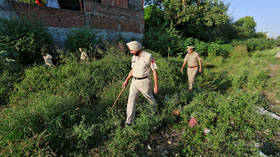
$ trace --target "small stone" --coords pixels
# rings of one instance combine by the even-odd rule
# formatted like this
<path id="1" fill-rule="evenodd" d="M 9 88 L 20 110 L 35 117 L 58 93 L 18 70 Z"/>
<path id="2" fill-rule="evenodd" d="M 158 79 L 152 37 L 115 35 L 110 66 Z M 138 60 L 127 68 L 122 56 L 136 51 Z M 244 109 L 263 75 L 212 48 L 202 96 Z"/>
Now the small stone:
<path id="1" fill-rule="evenodd" d="M 277 103 L 280 103 L 280 101 L 278 100 L 274 101 Z"/>

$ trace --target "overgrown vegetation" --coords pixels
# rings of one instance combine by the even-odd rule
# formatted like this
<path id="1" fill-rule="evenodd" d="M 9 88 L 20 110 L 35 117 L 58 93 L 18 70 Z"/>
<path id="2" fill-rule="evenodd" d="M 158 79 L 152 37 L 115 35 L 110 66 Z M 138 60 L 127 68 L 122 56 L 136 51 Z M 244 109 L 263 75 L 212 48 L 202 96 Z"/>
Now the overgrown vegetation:
<path id="1" fill-rule="evenodd" d="M 5 54 L 6 58 L 15 60 L 20 63 L 28 65 L 41 61 L 41 48 L 42 48 L 51 43 L 51 37 L 46 31 L 39 23 L 38 21 L 34 20 L 29 20 L 25 18 L 15 18 L 10 20 L 4 19 L 0 19 L 0 50 L 1 54 Z"/>
<path id="2" fill-rule="evenodd" d="M 146 0 L 145 17 L 145 35 L 143 42 L 146 47 L 154 50 L 160 53 L 164 56 L 173 55 L 180 55 L 183 51 L 184 53 L 187 45 L 194 45 L 203 56 L 211 55 L 224 56 L 228 54 L 231 50 L 229 44 L 234 47 L 238 45 L 246 45 L 249 51 L 262 50 L 270 48 L 279 44 L 279 41 L 273 39 L 269 39 L 264 32 L 256 32 L 256 23 L 253 17 L 247 16 L 234 21 L 227 12 L 230 4 L 220 0 L 207 0 L 203 1 L 189 0 L 176 1 L 166 0 Z"/>
<path id="3" fill-rule="evenodd" d="M 158 67 L 159 83 L 159 94 L 155 96 L 158 103 L 156 111 L 147 102 L 144 97 L 140 96 L 137 105 L 136 122 L 131 126 L 124 126 L 128 93 L 127 88 L 111 112 L 111 106 L 120 92 L 122 82 L 130 70 L 131 56 L 126 55 L 123 41 L 116 44 L 103 43 L 99 46 L 93 33 L 86 29 L 78 29 L 69 34 L 67 41 L 68 50 L 56 50 L 52 52 L 58 61 L 56 67 L 47 67 L 37 63 L 43 63 L 40 54 L 42 46 L 50 43 L 48 34 L 38 25 L 30 24 L 23 19 L 1 20 L 0 31 L 4 37 L 0 38 L 0 99 L 1 103 L 0 114 L 0 156 L 157 156 L 201 156 L 258 156 L 260 150 L 268 155 L 275 156 L 279 155 L 280 142 L 274 139 L 279 138 L 280 122 L 266 115 L 258 114 L 258 108 L 269 109 L 270 104 L 261 93 L 265 90 L 274 90 L 279 96 L 280 91 L 278 83 L 271 80 L 267 66 L 271 64 L 279 64 L 279 60 L 272 59 L 279 48 L 274 48 L 277 42 L 254 32 L 254 24 L 251 18 L 243 18 L 233 27 L 225 12 L 228 7 L 219 1 L 209 6 L 211 1 L 206 1 L 201 4 L 186 0 L 184 5 L 180 5 L 181 1 L 174 1 L 162 0 L 147 8 L 151 14 L 146 14 L 148 29 L 144 42 L 146 46 L 155 58 Z M 194 45 L 203 58 L 203 72 L 197 74 L 193 92 L 187 92 L 187 72 L 182 73 L 178 70 L 182 64 L 185 48 L 189 45 Z M 175 147 L 174 152 L 161 150 L 160 154 L 153 154 L 156 147 L 149 148 L 150 139 L 169 127 L 183 133 L 178 135 L 181 140 Z M 77 50 L 80 46 L 85 48 L 91 58 L 87 63 L 79 61 Z M 198 5 L 210 10 L 212 14 L 202 13 L 197 13 L 189 19 L 184 14 L 195 13 Z M 221 17 L 195 24 L 191 20 L 204 19 L 215 17 L 215 9 L 220 9 Z M 219 34 L 226 28 L 236 30 L 236 34 L 229 36 Z M 192 117 L 196 118 L 197 124 L 191 128 L 188 123 Z M 248 21 L 252 24 L 248 33 L 242 25 Z M 198 31 L 207 30 L 194 36 L 194 32 L 186 28 L 198 29 Z M 202 39 L 205 33 L 212 34 L 211 39 Z M 180 4 L 178 15 L 183 18 L 175 18 L 176 9 Z M 161 5 L 170 12 L 166 17 L 164 9 L 159 9 Z M 180 114 L 174 115 L 175 109 Z M 208 134 L 203 131 L 209 129 Z"/>
<path id="4" fill-rule="evenodd" d="M 259 63 L 253 60 L 260 58 L 255 55 L 251 58 L 254 62 L 251 67 L 257 66 L 255 70 L 249 70 L 233 76 L 213 71 L 206 68 L 202 74 L 198 75 L 194 92 L 190 94 L 187 92 L 186 73 L 182 74 L 177 70 L 182 63 L 182 58 L 163 58 L 155 54 L 159 69 L 160 94 L 156 96 L 159 103 L 159 114 L 150 112 L 150 106 L 142 96 L 139 100 L 137 118 L 134 126 L 123 128 L 128 89 L 123 95 L 113 112 L 108 111 L 121 88 L 121 84 L 130 68 L 130 57 L 113 54 L 109 54 L 102 59 L 94 62 L 80 63 L 72 56 L 65 57 L 62 64 L 58 67 L 51 68 L 40 66 L 28 68 L 25 72 L 23 81 L 16 84 L 8 106 L 1 113 L 0 127 L 1 145 L 1 155 L 10 156 L 30 154 L 35 155 L 64 155 L 71 156 L 91 154 L 90 150 L 97 147 L 99 150 L 98 154 L 106 156 L 136 156 L 147 153 L 147 139 L 162 128 L 167 126 L 180 125 L 185 130 L 180 155 L 198 155 L 202 153 L 210 155 L 240 155 L 245 154 L 249 156 L 257 155 L 259 148 L 254 147 L 256 143 L 269 142 L 279 129 L 279 123 L 271 118 L 257 114 L 255 106 L 259 106 L 267 108 L 268 104 L 258 91 L 264 88 L 267 84 L 267 72 L 257 70 Z M 198 119 L 198 125 L 191 129 L 186 123 L 192 115 Z M 182 111 L 179 121 L 183 123 L 177 123 L 178 119 L 171 114 L 176 108 Z M 274 155 L 277 151 L 277 143 L 273 143 L 274 149 L 266 153 Z M 210 128 L 211 134 L 203 136 L 203 128 Z M 248 58 L 239 65 L 247 64 Z M 217 63 L 208 61 L 208 65 Z M 248 91 L 255 91 L 254 94 Z"/>

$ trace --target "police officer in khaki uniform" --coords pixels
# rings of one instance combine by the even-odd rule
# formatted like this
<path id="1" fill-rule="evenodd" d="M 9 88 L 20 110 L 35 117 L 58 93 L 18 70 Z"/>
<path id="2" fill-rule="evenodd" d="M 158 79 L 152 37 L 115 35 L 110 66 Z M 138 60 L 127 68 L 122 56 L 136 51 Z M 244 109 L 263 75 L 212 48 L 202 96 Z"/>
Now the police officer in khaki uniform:
<path id="1" fill-rule="evenodd" d="M 45 62 L 46 67 L 47 66 L 51 66 L 50 67 L 55 65 L 53 64 L 52 60 L 52 56 L 49 54 L 45 52 L 42 52 L 41 55 L 42 55 Z"/>
<path id="2" fill-rule="evenodd" d="M 199 54 L 193 51 L 194 47 L 192 46 L 188 46 L 187 49 L 188 53 L 186 55 L 184 59 L 184 62 L 181 68 L 181 72 L 183 72 L 183 70 L 186 64 L 188 63 L 188 67 L 187 71 L 189 84 L 189 91 L 193 90 L 192 89 L 193 83 L 194 83 L 194 79 L 198 69 L 198 63 L 199 65 L 199 72 L 203 71 L 202 70 L 201 58 L 200 58 Z"/>
<path id="3" fill-rule="evenodd" d="M 88 56 L 86 52 L 85 52 L 83 48 L 79 48 L 79 52 L 81 53 L 80 59 L 81 61 L 85 61 L 88 62 Z"/>
<path id="4" fill-rule="evenodd" d="M 127 108 L 127 112 L 126 125 L 131 125 L 135 119 L 136 101 L 140 91 L 142 93 L 144 97 L 148 100 L 150 104 L 155 105 L 153 106 L 155 109 L 156 105 L 156 101 L 153 95 L 152 90 L 152 82 L 149 76 L 152 70 L 153 74 L 154 82 L 154 93 L 157 94 L 158 92 L 158 83 L 157 66 L 152 55 L 148 52 L 142 51 L 142 45 L 141 43 L 136 41 L 132 41 L 132 42 L 127 43 L 127 45 L 131 54 L 133 54 L 131 68 L 132 68 L 127 77 L 125 81 L 123 82 L 122 86 L 124 89 L 127 85 L 130 79 L 132 78 L 132 82 L 131 82 L 128 100 Z"/>

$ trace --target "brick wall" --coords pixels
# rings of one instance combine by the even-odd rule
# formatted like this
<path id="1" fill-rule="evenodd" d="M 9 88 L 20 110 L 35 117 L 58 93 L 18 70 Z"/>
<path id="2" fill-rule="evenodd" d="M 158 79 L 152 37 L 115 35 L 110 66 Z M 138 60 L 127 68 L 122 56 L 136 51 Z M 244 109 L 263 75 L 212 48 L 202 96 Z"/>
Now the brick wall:
<path id="1" fill-rule="evenodd" d="M 68 28 L 71 27 L 80 27 L 85 25 L 85 18 L 84 14 L 79 11 L 65 10 L 53 8 L 43 7 L 38 6 L 34 5 L 31 5 L 23 3 L 13 2 L 12 5 L 13 9 L 18 16 L 23 16 L 28 18 L 32 18 L 39 19 L 45 26 L 58 27 Z"/>
<path id="2" fill-rule="evenodd" d="M 144 10 L 142 9 L 136 9 L 138 10 L 133 9 L 129 9 L 112 7 L 101 5 L 92 1 L 88 0 L 84 1 L 85 10 L 84 10 L 86 15 L 88 15 L 87 18 L 89 22 L 91 28 L 105 29 L 124 32 L 128 32 L 139 33 L 143 34 L 144 32 Z"/>
<path id="3" fill-rule="evenodd" d="M 13 9 L 18 16 L 24 16 L 30 18 L 35 18 L 40 19 L 42 23 L 46 26 L 51 27 L 68 28 L 75 27 L 80 27 L 88 25 L 92 28 L 102 29 L 123 32 L 129 32 L 143 34 L 144 32 L 144 13 L 143 9 L 134 9 L 120 8 L 109 6 L 102 5 L 98 3 L 91 0 L 84 0 L 84 12 L 60 9 L 44 7 L 15 2 L 12 2 Z"/>
<path id="4" fill-rule="evenodd" d="M 128 8 L 128 0 L 101 0 L 101 4 L 107 6 L 113 6 L 121 8 Z"/>

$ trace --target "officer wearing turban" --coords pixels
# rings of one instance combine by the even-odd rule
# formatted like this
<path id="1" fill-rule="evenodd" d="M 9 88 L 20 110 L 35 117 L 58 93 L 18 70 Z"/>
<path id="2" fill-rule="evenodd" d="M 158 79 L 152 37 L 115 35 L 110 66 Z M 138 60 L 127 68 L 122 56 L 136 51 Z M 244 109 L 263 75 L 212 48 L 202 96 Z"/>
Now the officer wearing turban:
<path id="1" fill-rule="evenodd" d="M 149 53 L 142 50 L 142 45 L 140 42 L 136 41 L 132 41 L 128 43 L 127 44 L 127 45 L 131 54 L 133 54 L 131 66 L 131 70 L 128 75 L 125 81 L 123 82 L 122 86 L 124 89 L 127 85 L 129 80 L 132 78 L 132 82 L 131 82 L 128 100 L 127 109 L 127 114 L 126 123 L 127 125 L 131 125 L 135 119 L 136 101 L 139 94 L 141 92 L 143 96 L 147 99 L 149 103 L 153 105 L 155 109 L 157 103 L 153 95 L 153 90 L 156 95 L 158 92 L 158 83 L 157 66 L 155 61 L 152 55 Z M 151 72 L 153 73 L 154 83 L 154 88 L 152 91 L 152 82 L 150 78 L 149 77 Z"/>

